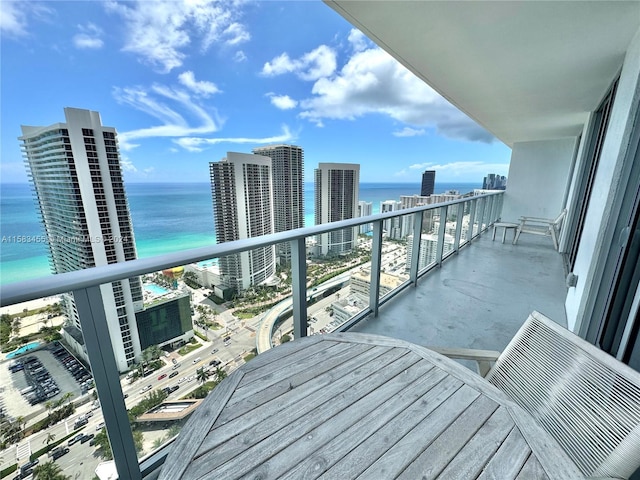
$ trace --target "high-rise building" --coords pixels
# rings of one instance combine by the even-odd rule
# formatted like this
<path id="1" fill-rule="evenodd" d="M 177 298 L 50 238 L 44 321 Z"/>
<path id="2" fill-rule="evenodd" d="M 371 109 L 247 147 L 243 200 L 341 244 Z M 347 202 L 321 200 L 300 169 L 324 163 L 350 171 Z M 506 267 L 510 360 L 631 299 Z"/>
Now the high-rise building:
<path id="1" fill-rule="evenodd" d="M 274 216 L 272 202 L 272 159 L 261 155 L 229 152 L 224 160 L 210 163 L 210 171 L 216 238 L 218 243 L 250 238 L 273 233 Z M 224 285 L 240 293 L 250 287 L 271 280 L 275 273 L 275 246 L 269 246 L 219 258 L 220 277 Z"/>
<path id="2" fill-rule="evenodd" d="M 427 170 L 423 173 L 422 177 L 421 192 L 420 196 L 428 196 L 434 194 L 435 181 L 436 171 L 432 170 Z"/>
<path id="3" fill-rule="evenodd" d="M 358 201 L 358 217 L 364 217 L 372 215 L 372 202 Z M 366 234 L 372 230 L 372 224 L 364 224 L 360 226 L 359 231 L 360 234 Z"/>
<path id="4" fill-rule="evenodd" d="M 360 165 L 344 163 L 320 163 L 315 171 L 315 225 L 323 224 L 357 217 L 358 210 L 359 180 Z M 326 233 L 319 235 L 317 243 L 319 255 L 338 254 L 352 250 L 357 246 L 358 227 Z"/>
<path id="5" fill-rule="evenodd" d="M 127 198 L 125 193 L 115 128 L 102 126 L 99 112 L 72 108 L 64 108 L 66 122 L 44 127 L 34 126 L 22 126 L 22 147 L 48 242 L 51 266 L 53 273 L 62 273 L 136 259 L 137 255 Z M 143 297 L 140 279 L 136 277 L 110 283 L 100 287 L 113 350 L 119 370 L 126 371 L 142 353 L 136 320 L 136 311 L 143 309 Z M 64 295 L 63 302 L 71 325 L 66 326 L 63 333 L 80 356 L 87 358 L 81 331 L 81 324 L 72 295 Z"/>
<path id="6" fill-rule="evenodd" d="M 483 180 L 483 190 L 505 190 L 507 182 L 507 177 L 496 174 L 488 174 Z"/>
<path id="7" fill-rule="evenodd" d="M 398 240 L 402 238 L 402 227 L 405 217 L 395 217 L 383 221 L 383 230 L 388 238 L 398 239 Z M 386 213 L 400 210 L 402 205 L 400 201 L 391 200 L 387 200 L 380 203 L 380 213 Z"/>
<path id="8" fill-rule="evenodd" d="M 253 149 L 252 153 L 272 158 L 272 163 L 274 226 L 274 233 L 300 228 L 304 227 L 304 152 L 302 148 L 294 145 L 272 145 Z M 276 252 L 280 263 L 290 264 L 291 259 L 290 242 L 285 242 L 276 246 Z"/>

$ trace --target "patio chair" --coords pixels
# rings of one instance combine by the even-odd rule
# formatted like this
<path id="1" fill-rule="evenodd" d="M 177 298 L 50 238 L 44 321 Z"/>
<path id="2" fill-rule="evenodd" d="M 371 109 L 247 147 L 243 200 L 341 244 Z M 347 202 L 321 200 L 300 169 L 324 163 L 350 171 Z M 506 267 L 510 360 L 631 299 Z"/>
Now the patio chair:
<path id="1" fill-rule="evenodd" d="M 496 386 L 532 415 L 541 426 L 557 441 L 587 478 L 629 478 L 640 466 L 640 374 L 534 310 L 486 375 L 487 380 Z M 481 365 L 490 361 L 495 352 L 464 350 L 448 350 L 452 358 L 474 359 Z"/>
<path id="2" fill-rule="evenodd" d="M 519 239 L 521 233 L 526 233 L 547 236 L 551 236 L 555 249 L 558 250 L 559 246 L 558 239 L 562 222 L 567 213 L 565 208 L 555 219 L 551 219 L 535 217 L 528 217 L 526 216 L 520 217 L 520 223 L 517 228 L 513 243 L 515 245 Z"/>

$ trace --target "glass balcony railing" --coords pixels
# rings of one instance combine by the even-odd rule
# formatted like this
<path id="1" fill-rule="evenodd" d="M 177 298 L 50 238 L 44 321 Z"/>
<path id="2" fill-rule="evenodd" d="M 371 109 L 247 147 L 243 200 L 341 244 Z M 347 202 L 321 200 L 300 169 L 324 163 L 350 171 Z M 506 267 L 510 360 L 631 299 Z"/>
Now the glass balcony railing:
<path id="1" fill-rule="evenodd" d="M 78 342 L 87 354 L 91 376 L 82 373 L 82 363 L 60 344 L 50 343 L 47 351 L 52 360 L 50 390 L 42 394 L 56 399 L 71 388 L 78 391 L 65 399 L 85 413 L 67 416 L 59 423 L 46 427 L 30 439 L 25 425 L 62 408 L 46 402 L 37 403 L 24 415 L 5 416 L 2 426 L 17 426 L 19 432 L 4 427 L 0 433 L 5 444 L 3 470 L 18 469 L 39 454 L 59 455 L 76 442 L 95 448 L 107 442 L 120 478 L 142 479 L 163 463 L 165 447 L 179 432 L 179 427 L 197 404 L 192 398 L 196 390 L 205 395 L 220 379 L 256 354 L 281 343 L 299 337 L 337 330 L 345 331 L 368 315 L 377 316 L 379 307 L 464 246 L 498 219 L 502 208 L 503 192 L 493 192 L 474 197 L 300 229 L 58 275 L 2 287 L 2 307 L 45 297 L 73 295 L 79 325 L 73 326 L 67 317 L 65 340 Z M 279 268 L 274 282 L 246 290 L 241 297 L 226 300 L 225 308 L 201 303 L 211 292 L 195 285 L 196 273 L 215 263 L 215 259 L 288 241 L 291 251 L 291 268 Z M 141 278 L 146 318 L 137 318 L 138 332 L 128 332 L 124 321 L 116 332 L 112 321 L 108 323 L 104 305 L 113 305 L 121 293 L 120 279 Z M 176 342 L 151 355 L 158 330 L 172 327 L 153 311 L 170 301 L 178 314 L 186 308 L 193 323 L 177 330 Z M 341 245 L 351 238 L 351 248 L 338 248 L 328 255 L 318 255 L 317 242 L 333 237 Z M 125 354 L 135 348 L 151 357 L 134 365 Z M 5 388 L 26 390 L 32 387 L 12 378 Z M 122 352 L 115 352 L 107 338 L 122 338 Z M 3 369 L 19 364 L 8 358 Z M 27 359 L 27 352 L 12 360 Z M 33 375 L 42 373 L 36 364 Z M 123 361 L 130 373 L 123 373 Z M 59 391 L 54 394 L 53 382 Z"/>

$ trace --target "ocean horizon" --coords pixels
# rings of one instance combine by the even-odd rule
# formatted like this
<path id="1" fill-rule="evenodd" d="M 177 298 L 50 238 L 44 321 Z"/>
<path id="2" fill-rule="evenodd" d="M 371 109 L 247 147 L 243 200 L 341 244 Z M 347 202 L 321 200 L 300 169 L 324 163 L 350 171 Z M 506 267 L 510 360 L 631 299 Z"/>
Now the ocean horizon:
<path id="1" fill-rule="evenodd" d="M 126 183 L 125 187 L 129 203 L 138 257 L 146 258 L 177 251 L 210 245 L 216 243 L 210 183 L 206 182 L 182 183 Z M 47 246 L 44 242 L 44 234 L 30 184 L 26 183 L 1 183 L 0 188 L 0 235 L 2 242 L 0 250 L 0 285 L 33 279 L 51 275 Z M 406 183 L 394 182 L 378 183 L 360 182 L 359 200 L 373 203 L 373 214 L 380 212 L 380 202 L 387 200 L 399 200 L 400 195 L 420 195 L 420 182 Z M 461 194 L 483 187 L 481 183 L 436 182 L 434 194 L 443 193 L 449 190 L 458 190 Z M 305 182 L 305 226 L 314 226 L 314 195 L 313 182 Z"/>

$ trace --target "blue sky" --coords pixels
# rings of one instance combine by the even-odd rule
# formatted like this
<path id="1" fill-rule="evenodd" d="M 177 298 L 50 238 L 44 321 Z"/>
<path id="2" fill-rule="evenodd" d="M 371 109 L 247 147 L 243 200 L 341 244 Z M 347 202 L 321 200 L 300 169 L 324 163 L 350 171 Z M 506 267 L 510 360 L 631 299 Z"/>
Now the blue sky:
<path id="1" fill-rule="evenodd" d="M 313 181 L 312 171 L 320 161 L 361 163 L 361 182 L 419 182 L 424 169 L 436 169 L 438 182 L 479 182 L 488 173 L 507 175 L 511 150 L 461 113 L 320 1 L 211 2 L 207 0 L 118 2 L 80 1 L 1 1 L 1 182 L 27 182 L 27 178 L 19 147 L 20 125 L 47 125 L 64 121 L 64 106 L 100 111 L 103 124 L 117 128 L 125 176 L 127 182 L 208 182 L 208 162 L 221 160 L 228 151 L 250 152 L 253 147 L 274 143 L 291 143 L 305 149 L 305 181 Z"/>

